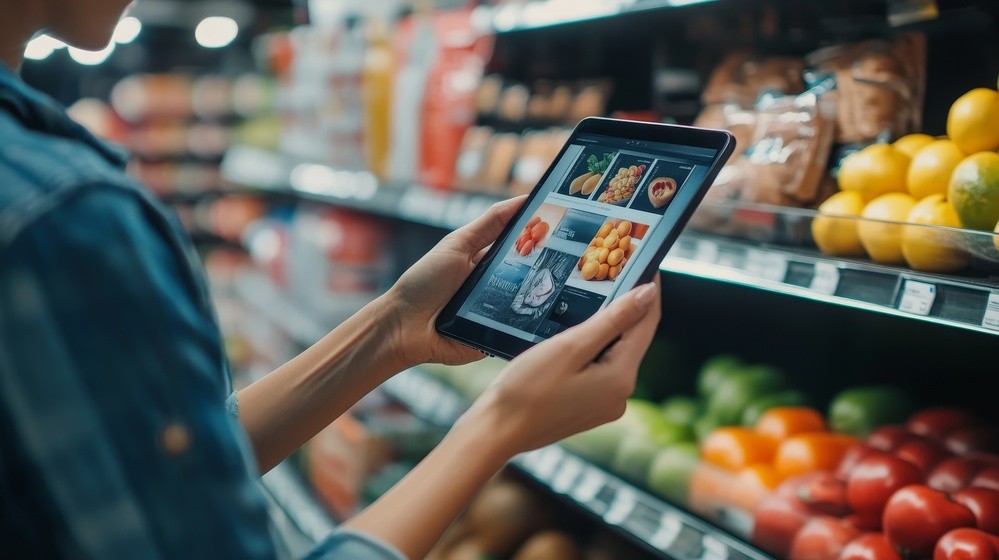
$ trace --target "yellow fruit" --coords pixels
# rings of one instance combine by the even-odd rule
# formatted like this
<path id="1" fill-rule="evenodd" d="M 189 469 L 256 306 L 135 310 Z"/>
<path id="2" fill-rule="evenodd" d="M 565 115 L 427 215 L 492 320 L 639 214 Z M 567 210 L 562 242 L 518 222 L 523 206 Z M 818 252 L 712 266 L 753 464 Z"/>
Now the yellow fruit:
<path id="1" fill-rule="evenodd" d="M 997 223 L 994 230 L 995 235 L 994 236 L 993 242 L 998 252 L 999 250 L 999 222 L 997 222 Z"/>
<path id="2" fill-rule="evenodd" d="M 932 136 L 921 133 L 913 133 L 902 137 L 895 141 L 892 145 L 895 149 L 905 154 L 911 158 L 922 148 L 934 140 Z"/>
<path id="3" fill-rule="evenodd" d="M 952 174 L 948 192 L 948 197 L 963 225 L 969 228 L 986 231 L 992 230 L 999 219 L 999 154 L 992 152 L 981 152 L 969 156 L 958 165 Z"/>
<path id="4" fill-rule="evenodd" d="M 909 167 L 907 176 L 908 192 L 920 200 L 932 194 L 945 194 L 954 168 L 966 157 L 954 142 L 948 139 L 935 140 L 917 152 Z"/>
<path id="5" fill-rule="evenodd" d="M 916 199 L 905 193 L 889 193 L 873 200 L 866 205 L 861 215 L 864 219 L 858 224 L 858 230 L 861 242 L 871 259 L 877 262 L 887 264 L 900 264 L 904 263 L 901 245 L 902 237 L 902 227 L 899 223 L 905 222 L 911 210 L 917 203 Z"/>
<path id="6" fill-rule="evenodd" d="M 959 97 L 950 108 L 947 121 L 947 134 L 964 152 L 969 154 L 981 151 L 996 151 L 999 147 L 999 91 L 985 88 L 976 88 Z"/>
<path id="7" fill-rule="evenodd" d="M 841 164 L 838 179 L 840 189 L 859 192 L 865 201 L 890 192 L 904 192 L 906 188 L 906 172 L 909 165 L 909 157 L 888 144 L 874 144 L 846 157 Z"/>
<path id="8" fill-rule="evenodd" d="M 860 215 L 864 207 L 864 200 L 858 191 L 843 191 L 833 195 L 818 208 L 820 215 L 814 218 L 811 227 L 812 235 L 816 244 L 823 253 L 836 256 L 861 256 L 865 253 L 858 234 L 858 220 L 854 218 Z M 836 218 L 831 215 L 854 217 L 852 218 Z"/>
<path id="9" fill-rule="evenodd" d="M 960 233 L 942 230 L 932 226 L 960 227 L 958 216 L 949 202 L 940 194 L 933 194 L 916 203 L 905 220 L 911 224 L 920 224 L 905 226 L 903 231 L 902 248 L 903 255 L 909 266 L 917 270 L 932 272 L 948 272 L 958 270 L 966 266 L 968 259 L 961 246 Z"/>

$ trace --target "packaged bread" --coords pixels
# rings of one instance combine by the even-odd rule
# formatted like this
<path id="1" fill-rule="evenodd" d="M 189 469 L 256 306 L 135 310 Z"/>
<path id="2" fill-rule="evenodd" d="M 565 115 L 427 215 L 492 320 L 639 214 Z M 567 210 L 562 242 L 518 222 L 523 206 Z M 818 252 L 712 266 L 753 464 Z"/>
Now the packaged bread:
<path id="1" fill-rule="evenodd" d="M 806 64 L 801 58 L 781 56 L 763 57 L 747 51 L 737 51 L 728 55 L 714 71 L 709 79 L 702 95 L 702 102 L 707 105 L 718 103 L 736 103 L 743 107 L 751 107 L 759 95 L 765 91 L 775 91 L 787 94 L 795 94 L 801 92 L 805 86 L 801 77 Z"/>
<path id="2" fill-rule="evenodd" d="M 527 117 L 527 107 L 530 94 L 529 90 L 524 85 L 516 84 L 507 87 L 503 90 L 500 99 L 497 112 L 499 117 L 505 121 L 514 122 L 521 122 Z"/>
<path id="3" fill-rule="evenodd" d="M 464 135 L 459 153 L 455 166 L 455 187 L 464 190 L 475 190 L 479 182 L 485 161 L 487 148 L 494 131 L 491 127 L 473 126 L 468 129 Z"/>
<path id="4" fill-rule="evenodd" d="M 528 193 L 534 188 L 550 163 L 550 134 L 547 130 L 527 131 L 523 136 L 517 160 L 513 167 L 510 189 L 511 196 Z"/>
<path id="5" fill-rule="evenodd" d="M 502 78 L 496 75 L 487 75 L 480 82 L 476 92 L 475 105 L 477 114 L 487 116 L 491 116 L 495 114 L 497 110 L 503 86 L 503 82 Z"/>
<path id="6" fill-rule="evenodd" d="M 740 196 L 743 201 L 783 205 L 801 206 L 813 202 L 818 195 L 821 182 L 826 170 L 834 134 L 835 105 L 829 96 L 818 94 L 811 90 L 796 96 L 764 96 L 757 105 L 756 117 L 757 121 L 751 146 L 746 154 L 750 170 L 741 187 Z"/>
<path id="7" fill-rule="evenodd" d="M 505 192 L 513 165 L 517 158 L 520 146 L 520 136 L 512 133 L 494 134 L 488 145 L 486 160 L 478 180 L 477 191 L 500 194 Z"/>

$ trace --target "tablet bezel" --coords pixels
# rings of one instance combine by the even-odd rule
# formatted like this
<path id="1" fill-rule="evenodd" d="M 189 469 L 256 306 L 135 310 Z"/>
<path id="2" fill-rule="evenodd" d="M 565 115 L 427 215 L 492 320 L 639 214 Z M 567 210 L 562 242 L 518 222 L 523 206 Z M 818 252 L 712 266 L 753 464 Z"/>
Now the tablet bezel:
<path id="1" fill-rule="evenodd" d="M 507 333 L 501 332 L 471 320 L 458 316 L 458 312 L 502 247 L 506 247 L 506 241 L 532 201 L 541 194 L 542 188 L 570 145 L 582 134 L 598 134 L 619 138 L 638 143 L 643 142 L 667 143 L 693 147 L 715 149 L 717 153 L 704 179 L 682 210 L 661 246 L 657 248 L 652 260 L 635 285 L 651 279 L 724 164 L 735 149 L 735 140 L 728 131 L 683 126 L 592 117 L 580 121 L 523 205 L 513 217 L 490 249 L 437 317 L 435 326 L 439 333 L 492 356 L 512 359 L 537 343 Z"/>

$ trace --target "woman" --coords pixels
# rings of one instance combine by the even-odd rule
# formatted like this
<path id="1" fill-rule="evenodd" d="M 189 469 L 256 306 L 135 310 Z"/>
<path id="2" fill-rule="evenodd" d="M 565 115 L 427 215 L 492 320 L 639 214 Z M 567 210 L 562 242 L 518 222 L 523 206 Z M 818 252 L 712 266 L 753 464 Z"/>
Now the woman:
<path id="1" fill-rule="evenodd" d="M 168 215 L 123 173 L 123 158 L 68 119 L 61 107 L 25 85 L 15 75 L 25 43 L 40 30 L 82 49 L 102 49 L 128 2 L 117 0 L 0 0 L 0 179 L 0 550 L 15 557 L 170 558 L 267 558 L 276 555 L 256 479 L 394 373 L 423 362 L 466 363 L 482 355 L 436 334 L 433 320 L 522 202 L 521 198 L 498 204 L 474 222 L 448 236 L 383 295 L 293 360 L 237 394 L 231 392 L 220 339 L 202 277 L 187 238 Z M 659 320 L 659 288 L 651 283 L 632 291 L 586 322 L 531 349 L 510 363 L 437 448 L 392 490 L 319 545 L 312 556 L 341 559 L 422 558 L 477 491 L 510 457 L 618 417 L 635 382 L 636 369 Z M 596 362 L 594 349 L 618 337 L 619 341 Z"/>

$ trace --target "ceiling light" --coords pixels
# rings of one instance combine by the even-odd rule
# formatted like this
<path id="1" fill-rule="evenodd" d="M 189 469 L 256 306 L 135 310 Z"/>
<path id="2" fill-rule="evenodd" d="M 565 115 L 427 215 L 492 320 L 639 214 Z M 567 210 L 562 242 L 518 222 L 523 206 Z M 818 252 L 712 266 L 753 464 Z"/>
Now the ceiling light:
<path id="1" fill-rule="evenodd" d="M 69 53 L 72 59 L 78 63 L 84 65 L 97 65 L 103 63 L 111 54 L 115 48 L 115 43 L 111 42 L 107 47 L 98 51 L 92 51 L 84 50 L 73 47 L 69 47 Z"/>
<path id="2" fill-rule="evenodd" d="M 238 33 L 238 24 L 231 18 L 214 16 L 203 19 L 197 26 L 195 30 L 195 37 L 199 45 L 206 48 L 220 48 L 229 45 L 236 37 Z"/>
<path id="3" fill-rule="evenodd" d="M 142 30 L 142 25 L 139 19 L 129 16 L 121 19 L 118 23 L 114 31 L 112 39 L 114 43 L 122 44 L 126 44 L 130 43 L 136 39 Z"/>

